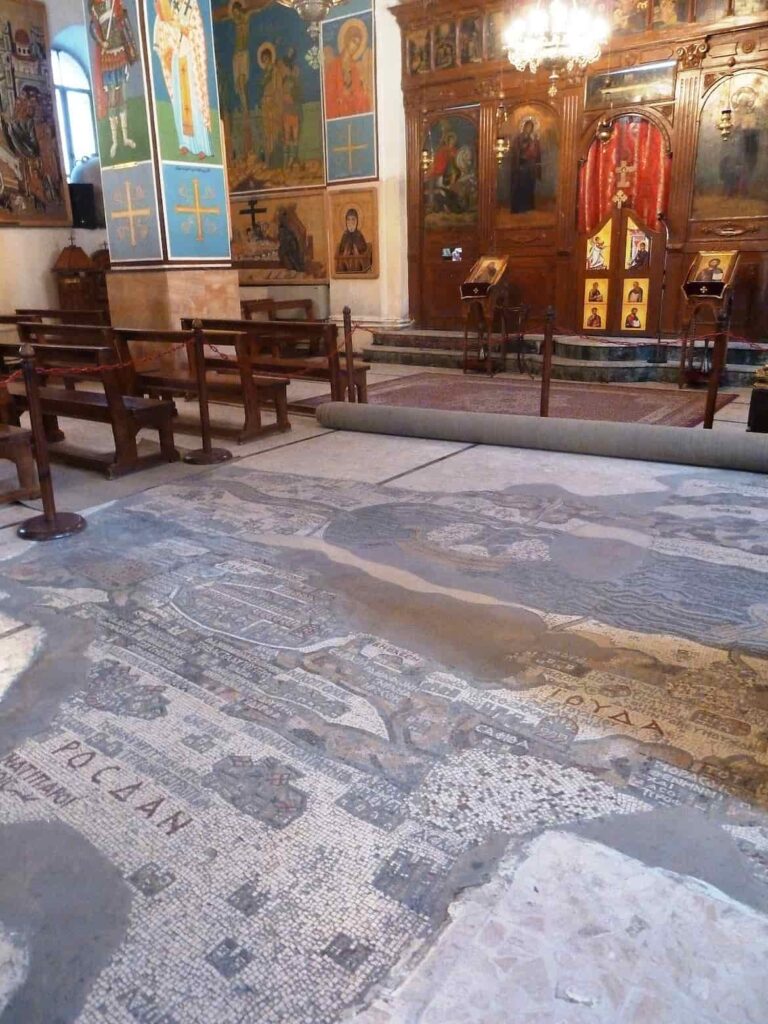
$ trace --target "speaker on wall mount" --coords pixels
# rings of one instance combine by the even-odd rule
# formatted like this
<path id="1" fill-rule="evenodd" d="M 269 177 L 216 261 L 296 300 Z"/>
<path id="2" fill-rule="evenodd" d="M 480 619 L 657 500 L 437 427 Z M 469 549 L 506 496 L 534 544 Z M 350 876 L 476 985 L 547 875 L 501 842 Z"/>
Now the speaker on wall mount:
<path id="1" fill-rule="evenodd" d="M 69 183 L 69 191 L 74 228 L 96 229 L 100 226 L 96 206 L 95 192 L 93 184 L 75 183 Z"/>

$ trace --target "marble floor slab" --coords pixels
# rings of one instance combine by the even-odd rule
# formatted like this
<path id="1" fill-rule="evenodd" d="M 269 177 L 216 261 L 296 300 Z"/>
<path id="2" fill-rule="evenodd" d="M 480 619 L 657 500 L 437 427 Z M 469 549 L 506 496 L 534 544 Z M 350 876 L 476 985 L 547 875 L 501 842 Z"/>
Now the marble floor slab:
<path id="1" fill-rule="evenodd" d="M 318 438 L 309 443 L 258 455 L 255 459 L 244 459 L 245 465 L 265 471 L 286 471 L 296 475 L 348 480 L 370 483 L 383 482 L 462 451 L 469 446 L 460 443 L 348 432 L 334 432 Z"/>
<path id="2" fill-rule="evenodd" d="M 470 891 L 458 900 L 451 920 L 431 951 L 398 989 L 353 1018 L 353 1024 L 535 1024 L 730 1024 L 734 1021 L 762 1024 L 768 1004 L 768 976 L 760 964 L 768 947 L 768 917 L 689 876 L 653 868 L 604 845 L 561 832 L 550 832 L 517 851 L 500 865 L 497 877 L 483 889 Z"/>

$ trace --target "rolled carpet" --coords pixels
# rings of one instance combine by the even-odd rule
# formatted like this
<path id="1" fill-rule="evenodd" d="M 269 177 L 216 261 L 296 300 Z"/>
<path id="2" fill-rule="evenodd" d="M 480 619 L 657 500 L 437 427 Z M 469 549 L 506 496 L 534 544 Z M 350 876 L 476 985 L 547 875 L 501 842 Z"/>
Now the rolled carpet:
<path id="1" fill-rule="evenodd" d="M 744 432 L 719 431 L 627 423 L 453 411 L 335 402 L 319 406 L 316 419 L 326 428 L 469 443 L 555 451 L 766 473 L 768 469 L 768 435 Z"/>

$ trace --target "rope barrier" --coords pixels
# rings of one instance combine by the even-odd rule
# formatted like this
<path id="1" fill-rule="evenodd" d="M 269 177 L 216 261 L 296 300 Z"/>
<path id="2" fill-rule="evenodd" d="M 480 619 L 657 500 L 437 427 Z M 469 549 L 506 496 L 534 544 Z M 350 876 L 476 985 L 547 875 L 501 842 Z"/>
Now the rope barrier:
<path id="1" fill-rule="evenodd" d="M 91 375 L 108 371 L 132 368 L 133 369 L 145 368 L 158 363 L 167 355 L 185 348 L 190 341 L 184 341 L 165 348 L 162 353 L 114 363 L 77 367 L 35 367 L 36 372 L 39 376 L 48 377 L 67 377 L 83 375 Z M 4 377 L 0 377 L 0 387 L 21 379 L 23 375 L 20 369 Z M 152 339 L 142 339 L 150 343 Z M 73 350 L 79 346 L 72 345 Z M 59 348 L 67 348 L 65 344 Z"/>
<path id="2" fill-rule="evenodd" d="M 166 356 L 186 348 L 190 340 L 186 340 L 166 348 L 160 353 L 129 360 L 97 366 L 69 367 L 36 367 L 37 374 L 44 377 L 57 378 L 91 375 L 121 369 L 141 369 L 157 364 Z M 581 340 L 593 342 L 597 341 L 616 347 L 634 347 L 638 344 L 634 339 L 622 338 L 605 339 L 573 332 L 558 324 L 554 333 L 559 336 L 573 337 Z M 685 343 L 714 341 L 715 332 L 708 332 L 686 340 L 681 336 L 674 339 L 653 339 L 653 343 L 669 348 L 681 346 Z M 768 350 L 768 345 L 728 331 L 727 340 L 741 343 L 754 350 Z M 224 352 L 208 338 L 204 336 L 204 345 L 225 362 L 237 363 L 237 359 Z M 0 387 L 19 381 L 23 378 L 22 370 L 18 370 L 0 378 Z M 361 322 L 353 322 L 351 329 L 353 335 L 359 331 L 374 332 L 377 327 Z M 536 374 L 529 368 L 527 372 L 534 379 Z M 150 344 L 152 339 L 141 339 Z M 529 359 L 525 359 L 525 363 L 529 365 Z"/>

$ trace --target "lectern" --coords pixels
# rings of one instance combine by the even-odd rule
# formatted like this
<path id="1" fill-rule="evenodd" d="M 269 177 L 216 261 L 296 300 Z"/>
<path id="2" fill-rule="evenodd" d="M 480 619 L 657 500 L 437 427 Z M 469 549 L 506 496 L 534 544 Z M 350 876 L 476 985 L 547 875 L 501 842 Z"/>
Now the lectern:
<path id="1" fill-rule="evenodd" d="M 507 347 L 507 329 L 504 314 L 504 306 L 507 300 L 507 285 L 505 280 L 509 255 L 499 256 L 481 256 L 473 266 L 468 277 L 460 286 L 464 324 L 463 369 L 465 374 L 469 369 L 484 370 L 489 375 L 493 375 L 497 368 L 502 371 L 506 369 Z M 499 329 L 498 348 L 494 352 L 494 328 L 498 322 Z"/>

